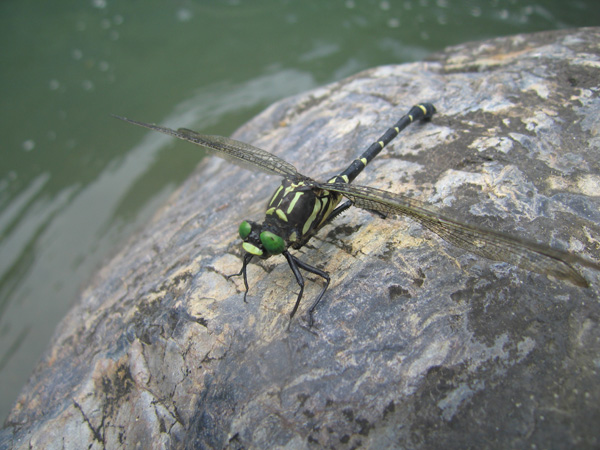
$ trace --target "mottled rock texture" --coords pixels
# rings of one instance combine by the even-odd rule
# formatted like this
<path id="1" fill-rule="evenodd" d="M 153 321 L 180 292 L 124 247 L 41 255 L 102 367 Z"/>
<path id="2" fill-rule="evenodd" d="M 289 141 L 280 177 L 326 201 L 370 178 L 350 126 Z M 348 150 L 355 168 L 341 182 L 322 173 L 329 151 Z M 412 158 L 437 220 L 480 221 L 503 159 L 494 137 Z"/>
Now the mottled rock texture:
<path id="1" fill-rule="evenodd" d="M 146 226 L 99 274 L 58 329 L 51 346 L 21 394 L 0 435 L 1 448 L 234 448 L 598 448 L 600 444 L 600 273 L 579 267 L 592 286 L 588 290 L 474 256 L 451 246 L 407 219 L 384 219 L 352 208 L 297 253 L 303 260 L 331 273 L 332 283 L 309 331 L 304 327 L 307 299 L 288 332 L 288 316 L 297 292 L 297 284 L 282 256 L 250 267 L 248 304 L 243 302 L 243 283 L 224 277 L 239 270 L 242 256 L 236 228 L 242 219 L 262 220 L 265 203 L 280 181 L 210 157 Z M 543 242 L 600 260 L 600 28 L 507 37 L 450 48 L 425 62 L 376 68 L 275 104 L 239 130 L 233 137 L 267 149 L 295 164 L 302 173 L 323 179 L 343 168 L 415 102 L 432 101 L 439 111 L 430 123 L 411 125 L 355 181 L 431 202 L 448 215 Z M 314 298 L 322 286 L 320 278 L 307 276 L 306 299 Z"/>

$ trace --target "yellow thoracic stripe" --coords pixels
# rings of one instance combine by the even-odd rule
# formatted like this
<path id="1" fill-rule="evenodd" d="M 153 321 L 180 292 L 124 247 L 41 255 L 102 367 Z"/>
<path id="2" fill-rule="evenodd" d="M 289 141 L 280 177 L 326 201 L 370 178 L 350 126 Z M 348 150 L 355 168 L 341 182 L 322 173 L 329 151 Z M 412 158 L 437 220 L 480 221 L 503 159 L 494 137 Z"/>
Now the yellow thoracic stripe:
<path id="1" fill-rule="evenodd" d="M 276 215 L 282 220 L 286 222 L 288 222 L 288 220 L 287 216 L 281 209 L 277 208 L 275 211 Z"/>
<path id="2" fill-rule="evenodd" d="M 322 206 L 322 210 L 326 210 L 322 216 L 321 220 L 319 224 L 319 227 L 323 225 L 323 224 L 327 219 L 337 204 L 334 199 L 332 199 L 329 195 L 325 197 L 324 196 Z"/>
<path id="3" fill-rule="evenodd" d="M 284 196 L 288 195 L 289 193 L 293 191 L 297 188 L 306 184 L 302 181 L 298 183 L 293 183 L 289 186 L 285 188 Z"/>
<path id="4" fill-rule="evenodd" d="M 302 230 L 302 234 L 304 235 L 307 233 L 315 219 L 317 215 L 321 209 L 321 202 L 319 198 L 315 198 L 315 202 L 313 210 L 310 216 L 305 223 Z"/>
<path id="5" fill-rule="evenodd" d="M 283 185 L 280 185 L 278 189 L 273 196 L 269 204 L 269 206 L 274 206 L 272 205 L 275 200 L 283 188 Z"/>
<path id="6" fill-rule="evenodd" d="M 306 184 L 302 181 L 298 183 L 293 183 L 289 186 L 286 187 L 283 193 L 280 197 L 281 191 L 285 188 L 281 184 L 271 199 L 268 206 L 271 207 L 278 207 L 283 199 L 297 188 Z M 275 206 L 274 202 L 279 196 L 279 201 Z M 295 204 L 297 197 L 291 202 Z M 288 207 L 288 214 L 290 211 Z M 273 210 L 269 213 L 272 214 Z M 295 194 L 298 196 L 298 193 Z"/>
<path id="7" fill-rule="evenodd" d="M 303 192 L 296 192 L 286 212 L 289 214 L 292 212 L 296 204 L 300 198 L 303 194 Z"/>

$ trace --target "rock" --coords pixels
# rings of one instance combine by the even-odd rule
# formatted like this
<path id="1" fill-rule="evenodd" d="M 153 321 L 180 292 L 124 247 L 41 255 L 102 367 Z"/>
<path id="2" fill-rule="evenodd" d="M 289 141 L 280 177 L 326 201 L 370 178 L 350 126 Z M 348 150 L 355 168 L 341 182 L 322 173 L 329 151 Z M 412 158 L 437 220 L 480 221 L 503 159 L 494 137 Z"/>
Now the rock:
<path id="1" fill-rule="evenodd" d="M 305 299 L 288 332 L 288 317 L 297 293 L 296 281 L 282 257 L 250 265 L 248 303 L 243 303 L 243 281 L 224 277 L 239 270 L 242 254 L 236 228 L 243 219 L 263 220 L 264 205 L 280 181 L 213 158 L 206 160 L 146 227 L 102 271 L 58 328 L 51 347 L 24 388 L 0 435 L 1 448 L 537 448 L 599 447 L 600 393 L 598 355 L 600 351 L 599 272 L 579 266 L 592 287 L 586 289 L 472 255 L 448 244 L 408 219 L 383 219 L 353 207 L 295 255 L 331 273 L 331 287 L 316 312 L 313 329 L 304 327 L 306 309 L 323 284 L 319 278 L 307 275 Z M 569 250 L 596 261 L 600 259 L 600 98 L 600 27 L 508 37 L 450 48 L 425 62 L 376 68 L 274 105 L 237 131 L 234 137 L 269 150 L 293 163 L 302 173 L 324 179 L 342 169 L 415 102 L 432 101 L 439 111 L 431 122 L 409 126 L 355 181 L 430 202 L 448 215 Z"/>

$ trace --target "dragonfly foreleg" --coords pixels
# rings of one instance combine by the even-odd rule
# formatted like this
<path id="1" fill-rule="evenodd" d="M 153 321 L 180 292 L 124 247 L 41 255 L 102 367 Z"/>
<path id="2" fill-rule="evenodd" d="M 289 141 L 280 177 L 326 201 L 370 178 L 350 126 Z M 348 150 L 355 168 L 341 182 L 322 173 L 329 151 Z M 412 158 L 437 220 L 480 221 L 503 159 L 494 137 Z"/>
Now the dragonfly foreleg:
<path id="1" fill-rule="evenodd" d="M 240 272 L 226 276 L 227 281 L 232 277 L 243 275 L 243 279 L 245 287 L 244 300 L 247 304 L 247 295 L 249 288 L 247 277 L 247 267 L 254 255 L 250 254 L 251 253 L 246 253 L 244 257 L 243 264 L 242 268 L 241 268 Z"/>

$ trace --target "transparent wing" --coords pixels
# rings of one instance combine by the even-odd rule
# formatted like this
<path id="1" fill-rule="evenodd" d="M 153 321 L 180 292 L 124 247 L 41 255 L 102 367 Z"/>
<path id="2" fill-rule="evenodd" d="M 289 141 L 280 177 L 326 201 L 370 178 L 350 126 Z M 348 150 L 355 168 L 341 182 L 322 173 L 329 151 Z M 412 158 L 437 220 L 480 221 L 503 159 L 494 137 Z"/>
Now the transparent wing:
<path id="1" fill-rule="evenodd" d="M 243 142 L 220 136 L 199 134 L 191 130 L 183 128 L 176 130 L 151 124 L 140 122 L 120 116 L 114 115 L 113 116 L 124 121 L 178 138 L 212 150 L 214 154 L 231 161 L 242 166 L 260 170 L 269 174 L 293 178 L 302 177 L 293 165 L 278 157 L 266 151 Z"/>
<path id="2" fill-rule="evenodd" d="M 377 211 L 387 215 L 405 215 L 416 221 L 448 242 L 475 254 L 493 260 L 506 262 L 527 270 L 570 281 L 576 285 L 585 287 L 590 286 L 583 276 L 570 265 L 577 262 L 600 271 L 600 265 L 576 255 L 544 246 L 534 242 L 514 237 L 492 230 L 478 227 L 445 217 L 428 204 L 392 193 L 370 187 L 340 183 L 332 184 L 318 183 L 318 187 L 343 194 L 357 206 L 366 210 Z"/>

